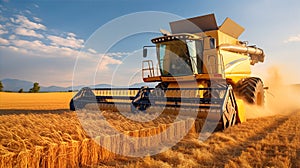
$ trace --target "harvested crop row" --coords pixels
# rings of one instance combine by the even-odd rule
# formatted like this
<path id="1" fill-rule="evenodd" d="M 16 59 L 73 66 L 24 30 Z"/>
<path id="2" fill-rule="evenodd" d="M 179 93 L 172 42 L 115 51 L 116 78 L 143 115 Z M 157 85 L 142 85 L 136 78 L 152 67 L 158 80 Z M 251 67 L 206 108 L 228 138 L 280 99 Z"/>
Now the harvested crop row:
<path id="1" fill-rule="evenodd" d="M 76 120 L 76 114 L 72 113 L 65 113 L 60 115 L 58 114 L 32 114 L 24 115 L 26 114 L 12 115 L 1 115 L 0 118 L 1 125 L 0 128 L 0 144 L 9 151 L 14 152 L 25 150 L 37 146 L 44 146 L 51 143 L 58 143 L 64 141 L 68 142 L 72 140 L 81 140 L 87 137 L 87 136 L 83 129 L 82 129 L 78 120 Z"/>
<path id="2" fill-rule="evenodd" d="M 249 120 L 245 123 L 237 125 L 222 132 L 217 132 L 213 134 L 204 142 L 199 141 L 197 134 L 191 134 L 182 140 L 175 146 L 168 150 L 160 154 L 149 157 L 145 157 L 140 159 L 122 158 L 109 162 L 105 162 L 104 167 L 107 165 L 122 167 L 162 167 L 192 167 L 273 167 L 299 167 L 299 153 L 300 145 L 299 147 L 300 138 L 299 129 L 300 111 L 289 116 L 280 115 Z"/>
<path id="3" fill-rule="evenodd" d="M 176 119 L 176 115 L 163 115 L 157 116 L 154 114 L 140 113 L 142 114 L 123 113 L 123 114 L 116 112 L 105 111 L 101 112 L 97 111 L 91 112 L 84 111 L 77 113 L 78 118 L 82 125 L 82 127 L 89 131 L 89 135 L 107 135 L 111 134 L 115 131 L 123 132 L 130 131 L 139 130 L 154 127 L 158 127 L 162 124 L 169 124 L 175 122 L 187 120 L 190 117 L 180 117 Z M 102 128 L 100 133 L 99 128 Z"/>
<path id="4" fill-rule="evenodd" d="M 114 155 L 98 145 L 90 137 L 81 126 L 81 124 L 76 113 L 69 112 L 58 114 L 22 114 L 0 115 L 0 154 L 0 165 L 4 167 L 11 167 L 15 166 L 22 167 L 34 167 L 38 166 L 55 167 L 72 167 L 80 165 L 93 165 L 108 159 L 112 159 Z M 132 137 L 147 137 L 155 135 L 160 135 L 154 139 L 148 138 L 133 142 L 124 141 L 120 138 L 125 135 L 112 135 L 106 134 L 98 135 L 93 139 L 99 142 L 105 141 L 109 150 L 123 154 L 127 154 L 133 151 L 142 150 L 158 144 L 171 138 L 172 139 L 176 137 L 184 136 L 185 129 L 193 125 L 192 120 L 182 120 L 177 122 L 171 127 L 170 123 L 166 120 L 161 120 L 161 122 L 166 122 L 166 124 L 160 124 L 159 127 L 149 121 L 149 124 L 141 123 L 138 127 L 136 124 L 131 125 L 130 121 L 126 121 L 121 115 L 112 115 L 110 125 L 121 121 L 123 123 L 128 122 L 122 128 L 122 132 Z M 104 121 L 95 118 L 96 114 L 79 114 L 77 115 L 82 115 L 86 117 L 86 122 L 102 123 Z M 103 125 L 94 124 L 95 128 Z M 121 145 L 123 148 L 119 148 Z M 146 115 L 145 117 L 150 117 Z"/>
<path id="5" fill-rule="evenodd" d="M 65 167 L 71 167 L 88 166 L 93 165 L 99 162 L 99 160 L 103 160 L 108 159 L 113 157 L 113 154 L 109 152 L 102 148 L 91 139 L 84 139 L 81 141 L 75 141 L 55 143 L 51 143 L 44 147 L 40 146 L 36 146 L 30 150 L 23 150 L 18 153 L 8 152 L 5 154 L 0 155 L 0 168 L 17 167 L 47 167 L 51 168 L 58 167 L 62 168 Z"/>

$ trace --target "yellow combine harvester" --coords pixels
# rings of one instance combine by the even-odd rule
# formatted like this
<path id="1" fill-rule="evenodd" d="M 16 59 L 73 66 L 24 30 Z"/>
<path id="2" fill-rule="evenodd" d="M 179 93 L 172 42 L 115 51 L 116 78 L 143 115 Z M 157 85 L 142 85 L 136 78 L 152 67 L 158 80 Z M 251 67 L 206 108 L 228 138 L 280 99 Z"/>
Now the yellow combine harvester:
<path id="1" fill-rule="evenodd" d="M 245 29 L 229 18 L 227 18 L 221 26 L 217 26 L 214 14 L 202 16 L 173 22 L 170 23 L 171 33 L 164 30 L 161 31 L 163 36 L 155 38 L 151 40 L 155 45 L 159 68 L 157 73 L 152 60 L 143 61 L 142 75 L 144 82 L 158 82 L 159 84 L 154 88 L 150 88 L 146 87 L 125 89 L 115 88 L 94 89 L 84 88 L 71 100 L 70 107 L 71 110 L 82 109 L 87 104 L 96 100 L 101 110 L 110 110 L 115 111 L 120 110 L 136 112 L 141 111 L 146 112 L 167 111 L 176 113 L 180 110 L 188 112 L 193 111 L 198 113 L 198 116 L 205 116 L 209 113 L 222 123 L 224 129 L 237 123 L 246 121 L 245 116 L 244 102 L 261 106 L 264 104 L 264 91 L 262 79 L 251 77 L 251 71 L 250 66 L 260 62 L 264 62 L 264 54 L 263 50 L 254 46 L 248 46 L 246 42 L 239 41 L 238 38 Z M 147 50 L 148 46 L 143 47 L 143 56 L 147 58 Z"/>

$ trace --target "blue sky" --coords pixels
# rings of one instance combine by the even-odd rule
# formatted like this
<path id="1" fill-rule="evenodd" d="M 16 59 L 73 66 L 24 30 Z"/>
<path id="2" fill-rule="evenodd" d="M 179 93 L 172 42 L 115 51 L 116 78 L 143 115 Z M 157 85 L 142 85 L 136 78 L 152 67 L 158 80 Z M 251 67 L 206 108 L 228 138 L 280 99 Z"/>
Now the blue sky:
<path id="1" fill-rule="evenodd" d="M 281 68 L 281 73 L 288 76 L 287 83 L 300 83 L 300 76 L 298 68 L 300 64 L 300 12 L 300 2 L 295 0 L 286 1 L 274 0 L 234 1 L 235 0 L 219 1 L 215 0 L 205 1 L 193 0 L 189 1 L 169 0 L 164 1 L 154 0 L 150 1 L 142 0 L 110 0 L 88 1 L 21 1 L 1 0 L 0 5 L 0 79 L 7 78 L 14 78 L 39 82 L 43 86 L 55 85 L 64 86 L 71 86 L 74 71 L 75 84 L 108 83 L 112 81 L 119 85 L 127 85 L 141 80 L 140 73 L 142 59 L 141 50 L 142 46 L 151 44 L 150 38 L 157 36 L 160 28 L 168 29 L 168 22 L 180 17 L 186 18 L 215 13 L 219 26 L 228 16 L 247 29 L 240 38 L 258 46 L 264 49 L 266 53 L 266 62 L 253 67 L 254 74 L 264 77 L 268 75 L 267 69 L 274 65 Z M 130 31 L 141 31 L 120 38 L 116 41 L 110 41 L 125 32 L 130 34 Z M 164 16 L 152 17 L 153 12 L 148 13 L 144 11 L 156 11 Z M 127 18 L 132 20 L 121 24 Z"/>

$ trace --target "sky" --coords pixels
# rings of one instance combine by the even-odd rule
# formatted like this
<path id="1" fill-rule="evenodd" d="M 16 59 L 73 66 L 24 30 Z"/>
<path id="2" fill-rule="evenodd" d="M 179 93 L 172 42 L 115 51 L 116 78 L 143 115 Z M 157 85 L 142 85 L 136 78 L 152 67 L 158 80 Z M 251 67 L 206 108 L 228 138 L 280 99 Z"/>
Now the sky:
<path id="1" fill-rule="evenodd" d="M 214 0 L 206 1 L 192 0 L 188 1 L 172 0 L 161 1 L 157 0 L 102 0 L 50 1 L 22 1 L 0 0 L 0 79 L 11 78 L 38 82 L 43 86 L 49 86 L 54 85 L 58 86 L 85 85 L 102 83 L 125 86 L 141 81 L 142 53 L 142 46 L 151 45 L 150 39 L 160 35 L 160 27 L 169 31 L 168 22 L 212 13 L 216 15 L 217 22 L 219 26 L 228 16 L 246 29 L 239 39 L 264 49 L 266 56 L 266 62 L 253 66 L 253 74 L 264 77 L 271 73 L 268 68 L 275 66 L 280 68 L 280 73 L 287 76 L 286 83 L 300 83 L 299 67 L 300 63 L 300 2 L 295 0 L 284 1 L 280 0 L 264 0 L 242 1 L 227 0 L 221 1 Z M 154 52 L 150 50 L 151 54 L 148 59 L 155 59 Z"/>

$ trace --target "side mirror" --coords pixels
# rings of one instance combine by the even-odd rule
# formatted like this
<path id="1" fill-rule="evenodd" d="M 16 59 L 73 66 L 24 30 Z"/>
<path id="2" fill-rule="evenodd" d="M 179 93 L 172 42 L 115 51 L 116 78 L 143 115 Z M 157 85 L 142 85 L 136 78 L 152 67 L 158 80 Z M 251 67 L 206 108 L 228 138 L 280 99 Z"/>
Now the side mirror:
<path id="1" fill-rule="evenodd" d="M 147 48 L 143 48 L 143 57 L 146 58 L 147 56 Z"/>

